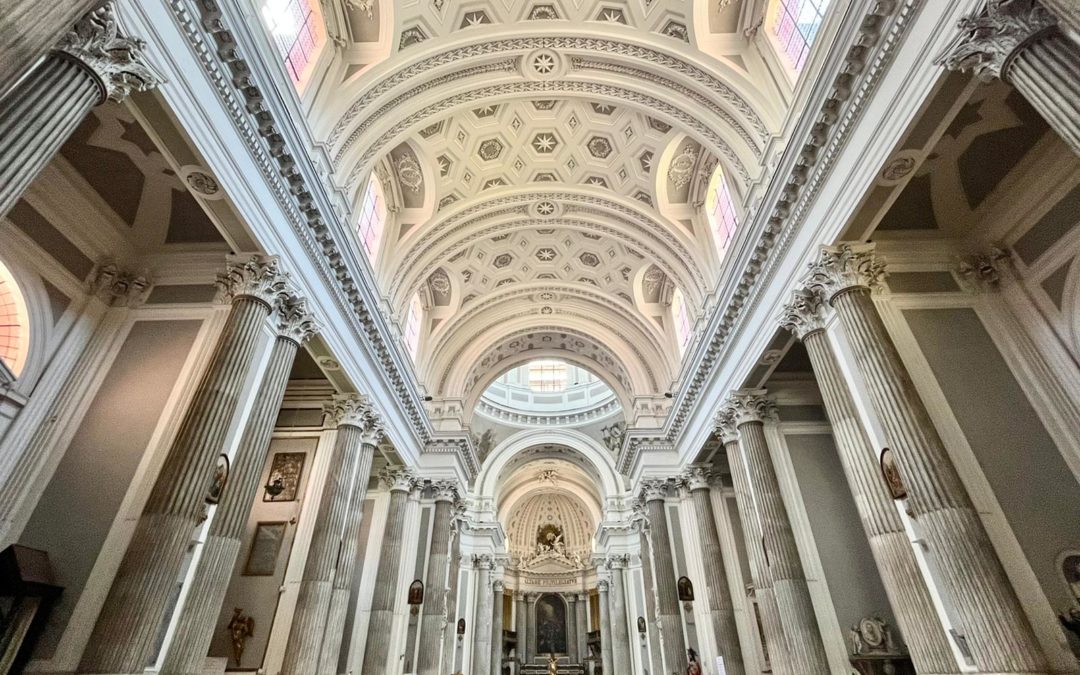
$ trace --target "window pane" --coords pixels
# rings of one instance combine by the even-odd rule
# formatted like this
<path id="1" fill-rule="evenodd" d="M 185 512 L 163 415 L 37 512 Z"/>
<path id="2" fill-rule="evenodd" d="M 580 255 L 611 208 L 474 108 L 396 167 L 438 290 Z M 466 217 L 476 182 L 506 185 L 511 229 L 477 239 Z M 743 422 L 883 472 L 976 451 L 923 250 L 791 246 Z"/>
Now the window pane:
<path id="1" fill-rule="evenodd" d="M 721 167 L 718 167 L 711 180 L 706 201 L 706 213 L 714 234 L 715 242 L 720 260 L 723 260 L 736 232 L 738 224 L 737 215 L 730 192 Z"/>
<path id="2" fill-rule="evenodd" d="M 528 384 L 530 389 L 539 392 L 557 392 L 565 390 L 567 382 L 567 366 L 564 362 L 551 360 L 532 361 L 528 367 Z"/>
<path id="3" fill-rule="evenodd" d="M 375 178 L 373 175 L 369 180 L 361 206 L 360 213 L 357 225 L 358 238 L 368 257 L 373 263 L 376 259 L 385 223 L 386 213 L 385 206 L 381 200 Z"/>
<path id="4" fill-rule="evenodd" d="M 783 53 L 793 68 L 798 71 L 804 66 L 811 46 L 816 37 L 822 22 L 829 0 L 775 0 L 775 9 L 772 20 L 773 32 Z"/>
<path id="5" fill-rule="evenodd" d="M 299 84 L 303 79 L 306 69 L 314 60 L 323 39 L 320 15 L 315 11 L 314 4 L 318 0 L 267 0 L 263 10 L 275 43 L 284 61 L 287 71 L 295 84 Z"/>

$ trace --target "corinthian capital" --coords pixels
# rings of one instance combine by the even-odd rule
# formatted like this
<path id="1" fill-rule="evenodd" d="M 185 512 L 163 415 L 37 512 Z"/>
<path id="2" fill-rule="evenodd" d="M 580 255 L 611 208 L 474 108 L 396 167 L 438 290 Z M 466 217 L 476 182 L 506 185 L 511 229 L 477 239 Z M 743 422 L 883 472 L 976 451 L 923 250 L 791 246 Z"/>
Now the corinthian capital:
<path id="1" fill-rule="evenodd" d="M 376 444 L 383 431 L 383 425 L 379 415 L 372 405 L 371 400 L 365 395 L 353 393 L 335 395 L 332 400 L 323 404 L 323 410 L 327 414 L 329 425 L 336 427 L 347 425 L 359 428 L 362 433 L 362 442 L 371 445 Z"/>
<path id="2" fill-rule="evenodd" d="M 713 479 L 712 471 L 707 467 L 703 466 L 690 466 L 680 477 L 681 481 L 686 487 L 690 491 L 709 489 Z"/>
<path id="3" fill-rule="evenodd" d="M 275 325 L 279 336 L 291 340 L 301 346 L 317 333 L 320 327 L 316 319 L 307 306 L 306 299 L 289 292 L 280 298 L 275 319 Z"/>
<path id="4" fill-rule="evenodd" d="M 251 297 L 264 303 L 269 307 L 274 307 L 280 297 L 288 291 L 288 274 L 280 270 L 277 256 L 256 254 L 248 256 L 230 256 L 225 273 L 218 275 L 219 301 L 228 304 L 241 297 Z"/>
<path id="5" fill-rule="evenodd" d="M 418 486 L 419 482 L 415 474 L 409 469 L 402 467 L 384 469 L 379 474 L 379 479 L 388 487 L 390 491 L 401 491 L 410 492 Z"/>
<path id="6" fill-rule="evenodd" d="M 112 2 L 83 16 L 55 47 L 55 51 L 77 61 L 88 69 L 95 77 L 101 90 L 100 102 L 107 100 L 121 102 L 132 93 L 149 90 L 164 82 L 164 78 L 145 61 L 144 55 L 145 43 L 140 39 L 120 35 Z"/>
<path id="7" fill-rule="evenodd" d="M 792 301 L 784 306 L 779 321 L 780 325 L 801 341 L 808 335 L 816 331 L 824 330 L 826 325 L 826 304 L 822 292 L 817 288 L 800 288 L 793 292 Z"/>
<path id="8" fill-rule="evenodd" d="M 1056 21 L 1051 13 L 1034 0 L 990 0 L 982 10 L 959 20 L 957 35 L 947 49 L 937 57 L 936 63 L 954 71 L 972 71 L 980 80 L 989 81 L 996 78 L 1006 79 L 1011 61 L 1016 54 L 1031 43 L 1055 29 Z"/>
<path id="9" fill-rule="evenodd" d="M 667 483 L 665 479 L 646 479 L 641 482 L 641 499 L 645 502 L 665 499 Z"/>
<path id="10" fill-rule="evenodd" d="M 432 483 L 433 493 L 433 498 L 436 502 L 441 501 L 445 501 L 453 503 L 458 501 L 459 495 L 457 485 L 454 481 L 446 480 L 441 481 L 435 481 Z"/>
<path id="11" fill-rule="evenodd" d="M 766 397 L 766 389 L 747 389 L 732 392 L 729 397 L 728 402 L 731 408 L 736 425 L 752 422 L 763 422 L 773 419 L 776 413 L 774 403 Z"/>
<path id="12" fill-rule="evenodd" d="M 717 434 L 725 444 L 738 441 L 738 434 L 734 408 L 729 404 L 725 404 L 715 413 L 714 420 L 715 429 Z"/>
<path id="13" fill-rule="evenodd" d="M 805 284 L 811 288 L 819 288 L 830 301 L 838 292 L 857 287 L 878 288 L 886 275 L 885 262 L 873 254 L 874 243 L 842 243 L 834 246 L 822 246 L 818 260 L 809 265 L 810 272 Z"/>

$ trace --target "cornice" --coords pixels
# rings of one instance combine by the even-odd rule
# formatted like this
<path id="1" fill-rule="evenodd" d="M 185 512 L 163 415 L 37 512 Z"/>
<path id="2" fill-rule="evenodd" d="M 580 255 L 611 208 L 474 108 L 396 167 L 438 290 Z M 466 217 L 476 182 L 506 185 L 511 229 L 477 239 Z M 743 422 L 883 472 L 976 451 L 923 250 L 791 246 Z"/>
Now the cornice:
<path id="1" fill-rule="evenodd" d="M 717 305 L 719 309 L 710 319 L 708 333 L 712 337 L 701 342 L 689 371 L 695 373 L 678 393 L 679 397 L 665 427 L 664 440 L 672 445 L 683 431 L 705 387 L 729 352 L 729 337 L 742 327 L 792 244 L 805 215 L 818 196 L 823 185 L 832 172 L 835 162 L 883 75 L 904 35 L 925 0 L 883 0 L 874 3 L 849 41 L 849 46 L 831 81 L 823 79 L 816 86 L 823 94 L 817 115 L 804 114 L 804 122 L 797 136 L 802 142 L 792 140 L 793 162 L 784 180 L 778 172 L 771 185 L 767 199 L 752 215 L 750 225 L 756 237 L 741 272 L 725 284 L 731 291 L 728 300 Z M 638 453 L 632 448 L 637 438 L 631 433 L 627 438 L 617 466 L 620 472 L 628 473 Z"/>
<path id="2" fill-rule="evenodd" d="M 184 36 L 234 122 L 253 159 L 260 169 L 283 213 L 341 313 L 348 318 L 348 326 L 354 337 L 374 355 L 404 414 L 422 444 L 432 440 L 432 432 L 417 390 L 405 364 L 407 359 L 377 308 L 377 300 L 372 293 L 374 282 L 354 260 L 351 268 L 340 243 L 344 231 L 322 181 L 306 178 L 318 175 L 309 156 L 292 152 L 295 143 L 289 122 L 282 124 L 268 107 L 255 72 L 246 60 L 216 0 L 169 0 L 169 5 Z"/>

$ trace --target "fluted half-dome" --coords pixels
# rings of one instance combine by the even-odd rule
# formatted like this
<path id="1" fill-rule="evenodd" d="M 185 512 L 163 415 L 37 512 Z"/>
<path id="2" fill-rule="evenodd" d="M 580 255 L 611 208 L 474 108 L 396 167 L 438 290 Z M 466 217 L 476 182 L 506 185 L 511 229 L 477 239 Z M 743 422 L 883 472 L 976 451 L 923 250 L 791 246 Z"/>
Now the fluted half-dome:
<path id="1" fill-rule="evenodd" d="M 528 496 L 515 506 L 506 524 L 511 556 L 526 557 L 536 554 L 539 548 L 549 547 L 553 550 L 558 550 L 570 558 L 586 558 L 592 553 L 592 541 L 596 526 L 580 498 L 564 490 L 548 489 Z"/>

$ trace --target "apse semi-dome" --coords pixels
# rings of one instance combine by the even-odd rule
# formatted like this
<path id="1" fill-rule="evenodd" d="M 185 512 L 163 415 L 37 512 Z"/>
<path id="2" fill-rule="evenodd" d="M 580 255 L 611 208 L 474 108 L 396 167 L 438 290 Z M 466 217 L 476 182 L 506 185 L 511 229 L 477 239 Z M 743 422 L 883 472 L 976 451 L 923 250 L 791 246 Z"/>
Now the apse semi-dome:
<path id="1" fill-rule="evenodd" d="M 553 544 L 547 539 L 540 543 L 539 537 L 551 531 L 547 526 L 554 525 L 562 535 L 561 543 L 567 557 L 583 557 L 591 554 L 593 537 L 596 526 L 581 500 L 568 492 L 555 489 L 550 489 L 528 496 L 516 505 L 509 517 L 506 527 L 511 555 L 517 557 L 525 557 L 536 554 L 539 543 Z"/>

